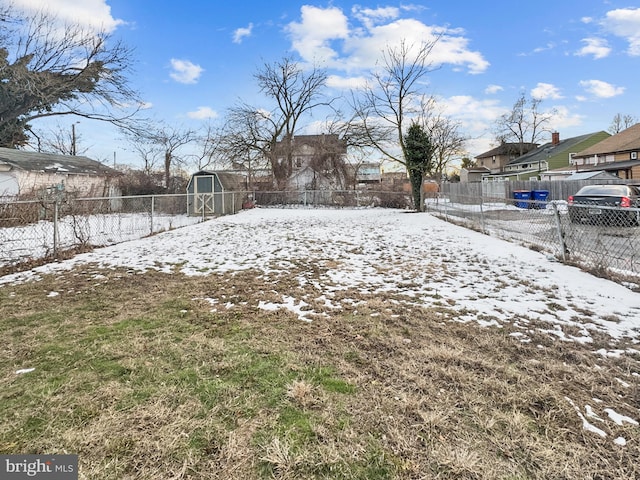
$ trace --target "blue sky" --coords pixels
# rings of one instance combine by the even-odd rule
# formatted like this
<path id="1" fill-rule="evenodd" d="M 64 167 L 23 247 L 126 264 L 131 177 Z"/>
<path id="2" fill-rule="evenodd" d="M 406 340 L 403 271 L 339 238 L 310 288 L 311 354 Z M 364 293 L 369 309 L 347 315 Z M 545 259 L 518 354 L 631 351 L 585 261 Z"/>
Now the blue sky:
<path id="1" fill-rule="evenodd" d="M 222 122 L 227 109 L 240 99 L 259 107 L 263 103 L 252 75 L 262 65 L 292 54 L 302 62 L 314 62 L 328 69 L 330 93 L 335 96 L 348 95 L 348 88 L 363 81 L 387 44 L 401 41 L 418 42 L 439 33 L 443 35 L 431 54 L 436 69 L 429 75 L 424 92 L 436 96 L 448 114 L 462 123 L 464 132 L 471 138 L 467 147 L 472 157 L 492 147 L 491 129 L 497 117 L 509 110 L 522 91 L 542 100 L 541 109 L 556 109 L 552 127 L 564 138 L 607 129 L 616 112 L 640 118 L 640 7 L 627 0 L 539 0 L 535 2 L 438 0 L 408 3 L 359 1 L 288 1 L 270 2 L 249 0 L 230 2 L 195 0 L 179 2 L 152 0 L 14 0 L 15 4 L 34 9 L 46 5 L 62 18 L 102 26 L 135 50 L 136 66 L 130 80 L 148 106 L 144 114 L 172 125 L 196 128 L 210 122 Z M 102 160 L 113 160 L 115 152 L 118 163 L 136 164 L 136 157 L 112 129 L 83 120 L 76 127 L 87 155 Z M 309 134 L 315 128 L 311 122 L 307 126 Z"/>

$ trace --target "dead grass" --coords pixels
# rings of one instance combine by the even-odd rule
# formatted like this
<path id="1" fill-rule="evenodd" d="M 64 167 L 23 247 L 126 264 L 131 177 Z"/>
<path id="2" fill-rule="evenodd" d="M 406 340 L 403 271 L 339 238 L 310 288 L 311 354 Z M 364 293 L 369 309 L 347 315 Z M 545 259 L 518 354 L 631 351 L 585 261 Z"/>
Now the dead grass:
<path id="1" fill-rule="evenodd" d="M 250 478 L 311 479 L 534 479 L 639 478 L 640 434 L 638 426 L 614 424 L 602 410 L 608 407 L 637 420 L 640 406 L 636 374 L 640 369 L 638 355 L 607 359 L 593 353 L 595 346 L 566 342 L 538 331 L 527 344 L 509 335 L 513 327 L 487 328 L 456 322 L 455 306 L 419 307 L 394 294 L 342 291 L 331 297 L 333 308 L 316 299 L 322 295 L 311 282 L 299 283 L 299 276 L 311 280 L 323 274 L 323 267 L 300 264 L 293 271 L 263 275 L 255 271 L 198 277 L 99 270 L 90 266 L 25 284 L 0 287 L 0 324 L 5 338 L 0 347 L 0 452 L 5 453 L 78 453 L 82 478 L 99 479 L 246 479 Z M 269 311 L 258 309 L 260 299 L 279 303 L 284 295 L 307 301 L 318 316 L 310 323 L 285 310 Z M 583 429 L 582 421 L 567 397 L 581 409 L 590 404 L 604 420 L 588 419 L 608 435 L 604 438 Z M 36 371 L 16 376 L 17 369 L 32 367 Z M 612 441 L 621 436 L 628 442 L 623 448 Z"/>

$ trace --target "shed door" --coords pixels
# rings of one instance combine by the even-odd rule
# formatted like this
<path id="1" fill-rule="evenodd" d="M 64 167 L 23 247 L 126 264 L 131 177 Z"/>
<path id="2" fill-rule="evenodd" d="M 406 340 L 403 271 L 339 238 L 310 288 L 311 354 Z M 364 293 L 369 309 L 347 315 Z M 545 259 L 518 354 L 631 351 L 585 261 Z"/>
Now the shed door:
<path id="1" fill-rule="evenodd" d="M 214 213 L 213 188 L 213 184 L 214 176 L 195 176 L 194 205 L 194 213 L 203 214 L 203 208 L 205 215 Z"/>

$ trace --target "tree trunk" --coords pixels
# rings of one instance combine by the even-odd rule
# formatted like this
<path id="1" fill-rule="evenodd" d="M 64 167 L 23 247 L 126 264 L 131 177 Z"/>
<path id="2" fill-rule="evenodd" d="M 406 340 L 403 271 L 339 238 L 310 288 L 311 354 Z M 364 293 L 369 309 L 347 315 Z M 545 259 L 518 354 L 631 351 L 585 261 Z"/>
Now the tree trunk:
<path id="1" fill-rule="evenodd" d="M 170 179 L 171 154 L 168 150 L 166 153 L 165 151 L 165 159 L 164 163 L 165 171 L 164 170 L 165 178 L 165 187 L 167 190 L 169 189 Z"/>
<path id="2" fill-rule="evenodd" d="M 414 205 L 415 211 L 422 211 L 421 198 L 421 190 L 423 178 L 423 172 L 418 169 L 409 169 L 408 171 L 411 185 L 412 189 L 412 194 Z"/>

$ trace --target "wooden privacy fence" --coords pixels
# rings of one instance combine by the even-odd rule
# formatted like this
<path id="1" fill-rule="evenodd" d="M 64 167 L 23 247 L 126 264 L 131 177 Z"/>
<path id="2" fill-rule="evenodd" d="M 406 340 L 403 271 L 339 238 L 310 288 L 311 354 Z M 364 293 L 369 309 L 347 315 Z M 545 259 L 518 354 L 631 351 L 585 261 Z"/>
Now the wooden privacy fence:
<path id="1" fill-rule="evenodd" d="M 629 180 L 614 180 L 580 180 L 566 181 L 558 180 L 552 181 L 522 180 L 495 182 L 449 183 L 443 183 L 440 191 L 450 197 L 459 197 L 463 199 L 481 198 L 510 199 L 514 198 L 513 192 L 521 190 L 531 191 L 536 190 L 549 191 L 548 200 L 566 200 L 569 196 L 574 194 L 581 188 L 586 185 L 599 184 L 622 184 L 629 183 Z"/>

